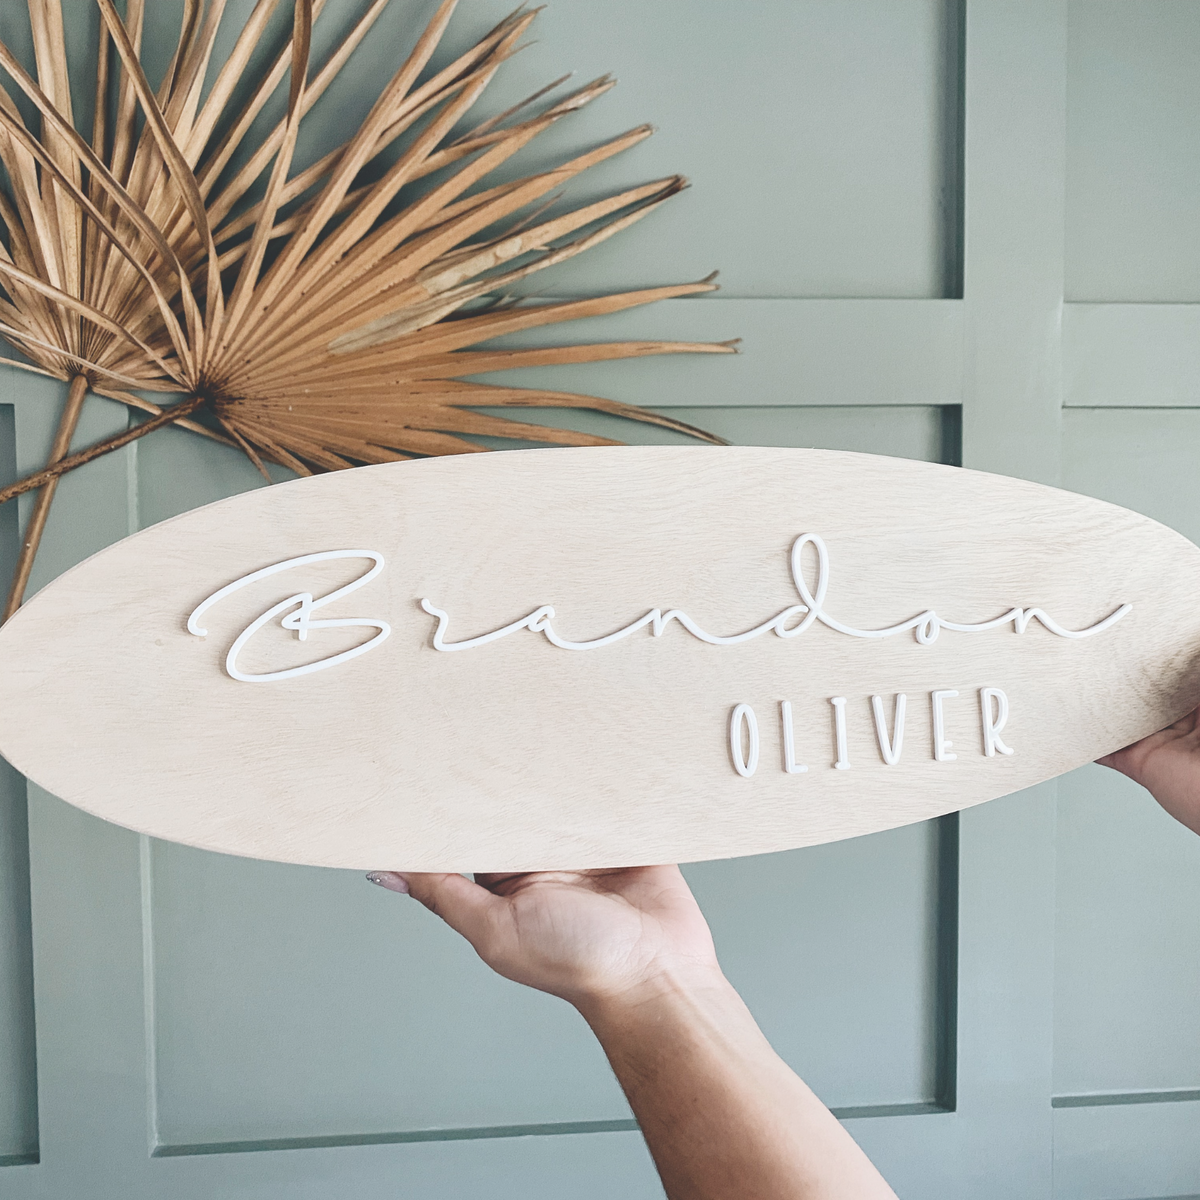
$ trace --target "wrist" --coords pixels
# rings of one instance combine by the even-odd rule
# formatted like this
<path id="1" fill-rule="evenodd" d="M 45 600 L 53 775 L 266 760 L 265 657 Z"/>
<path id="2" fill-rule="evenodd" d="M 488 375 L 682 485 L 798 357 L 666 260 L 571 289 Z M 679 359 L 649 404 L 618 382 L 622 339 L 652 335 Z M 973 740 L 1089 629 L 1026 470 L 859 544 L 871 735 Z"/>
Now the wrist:
<path id="1" fill-rule="evenodd" d="M 627 1025 L 632 1021 L 644 1018 L 660 1020 L 664 1011 L 682 1006 L 691 1007 L 741 1001 L 723 974 L 716 961 L 710 963 L 678 963 L 660 968 L 640 978 L 622 984 L 595 988 L 572 999 L 572 1003 L 598 1035 L 602 1037 L 602 1029 Z"/>

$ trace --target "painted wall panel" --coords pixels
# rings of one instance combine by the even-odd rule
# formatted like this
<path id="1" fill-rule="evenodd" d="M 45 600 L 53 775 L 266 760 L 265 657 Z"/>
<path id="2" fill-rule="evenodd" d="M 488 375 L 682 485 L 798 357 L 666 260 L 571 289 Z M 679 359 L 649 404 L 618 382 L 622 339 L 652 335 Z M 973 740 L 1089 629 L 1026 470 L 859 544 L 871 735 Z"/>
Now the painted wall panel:
<path id="1" fill-rule="evenodd" d="M 940 877 L 938 823 L 927 822 L 876 835 L 799 851 L 726 862 L 695 864 L 684 870 L 711 924 L 723 967 L 777 1050 L 831 1107 L 843 1110 L 938 1104 L 941 1088 L 938 1055 L 939 1028 L 946 1018 L 939 1001 L 939 905 L 957 902 Z"/>
<path id="2" fill-rule="evenodd" d="M 1200 186 L 1200 5 L 1193 0 L 1075 0 L 1069 6 L 1066 228 L 1066 299 L 1093 301 L 1200 301 L 1200 227 L 1194 218 Z"/>
<path id="3" fill-rule="evenodd" d="M 619 0 L 599 6 L 586 0 L 562 0 L 541 14 L 533 46 L 498 77 L 489 103 L 499 109 L 571 69 L 581 82 L 611 71 L 621 81 L 616 91 L 545 136 L 526 161 L 540 165 L 557 146 L 565 151 L 650 120 L 657 136 L 595 172 L 583 191 L 638 182 L 679 172 L 690 178 L 695 187 L 638 227 L 545 280 L 564 290 L 612 288 L 697 278 L 720 268 L 729 294 L 737 296 L 938 296 L 946 294 L 947 261 L 956 249 L 943 212 L 954 203 L 947 178 L 953 157 L 945 151 L 949 4 L 941 0 L 807 0 L 803 3 L 697 7 L 688 0 Z M 406 4 L 384 18 L 362 57 L 362 70 L 379 79 L 395 59 L 389 41 L 397 29 L 411 30 L 419 7 Z M 479 0 L 457 16 L 451 44 L 482 32 L 508 11 L 507 0 Z M 347 118 L 369 102 L 365 90 L 350 83 L 345 90 Z"/>
<path id="4" fill-rule="evenodd" d="M 495 977 L 458 937 L 416 906 L 375 892 L 356 874 L 253 863 L 158 842 L 154 854 L 155 1021 L 159 1136 L 167 1145 L 618 1120 L 630 1115 L 599 1049 L 579 1017 L 563 1003 Z M 931 1104 L 936 1100 L 937 827 L 929 823 L 825 848 L 687 868 L 731 976 L 779 1049 L 831 1105 L 842 1107 Z"/>
<path id="5" fill-rule="evenodd" d="M 1195 1015 L 1200 990 L 1200 839 L 1162 811 L 1147 793 L 1127 779 L 1097 766 L 1088 766 L 1065 777 L 1059 784 L 1055 994 L 1054 1092 L 1057 1096 L 1196 1089 L 1200 1098 L 1200 1024 Z"/>
<path id="6" fill-rule="evenodd" d="M 698 298 L 679 298 L 643 308 L 495 340 L 493 346 L 516 347 L 648 338 L 696 342 L 741 339 L 736 357 L 686 354 L 590 364 L 587 368 L 543 367 L 479 375 L 480 382 L 514 386 L 570 389 L 654 407 L 790 405 L 955 405 L 962 399 L 963 303 L 957 300 L 888 300 L 736 299 L 722 292 Z"/>
<path id="7" fill-rule="evenodd" d="M 379 893 L 354 875 L 250 862 L 161 843 L 155 845 L 153 899 L 158 1132 L 167 1146 L 628 1119 L 628 1110 L 593 1038 L 567 1006 L 492 976 L 462 941 L 413 905 Z M 732 976 L 782 1051 L 830 1104 L 841 1107 L 932 1104 L 938 1095 L 938 844 L 936 824 L 925 824 L 829 847 L 688 868 Z M 683 419 L 700 421 L 733 440 L 781 445 L 810 444 L 938 459 L 949 453 L 945 410 L 931 407 L 804 408 L 682 409 Z M 261 485 L 261 477 L 236 453 L 178 430 L 142 443 L 137 463 L 142 524 L 231 492 Z M 571 414 L 573 424 L 642 443 L 680 440 L 663 431 L 588 414 Z"/>
<path id="8" fill-rule="evenodd" d="M 1065 778 L 1060 785 L 1058 844 L 1055 1093 L 1066 1094 L 1200 1087 L 1200 1028 L 1194 1020 L 1194 998 L 1200 991 L 1200 929 L 1190 915 L 1200 908 L 1200 841 L 1160 811 L 1140 788 L 1099 768 L 1088 767 Z M 1200 479 L 1194 467 L 1200 446 L 1200 410 L 1068 409 L 1064 415 L 1064 485 L 1142 511 L 1194 538 L 1200 537 Z"/>
<path id="9" fill-rule="evenodd" d="M 538 17 L 530 47 L 501 69 L 479 111 L 496 113 L 571 70 L 576 85 L 611 72 L 621 81 L 615 91 L 546 134 L 516 161 L 521 170 L 536 169 L 646 121 L 655 124 L 657 135 L 572 186 L 573 195 L 611 189 L 682 173 L 696 186 L 647 221 L 561 270 L 542 275 L 553 290 L 607 289 L 695 279 L 721 268 L 729 294 L 737 296 L 942 296 L 958 254 L 953 226 L 955 155 L 948 143 L 952 4 L 944 0 L 811 0 L 793 4 L 697 5 L 688 1 L 557 0 Z M 435 7 L 431 0 L 404 0 L 385 11 L 348 71 L 306 122 L 298 162 L 330 149 L 366 113 L 379 85 L 393 73 Z M 436 68 L 511 11 L 509 0 L 475 0 L 458 9 Z M 151 4 L 146 42 L 162 53 L 178 24 L 179 0 Z M 332 4 L 316 28 L 318 62 L 334 28 L 361 6 Z M 228 4 L 231 29 L 251 10 L 251 0 Z M 228 35 L 214 57 L 220 62 L 233 40 Z"/>
<path id="10" fill-rule="evenodd" d="M 159 843 L 155 847 L 154 901 L 159 1134 L 166 1144 L 628 1118 L 622 1096 L 585 1024 L 566 1004 L 499 978 L 483 965 L 464 941 L 418 906 L 372 888 L 359 874 L 250 862 Z"/>
<path id="11" fill-rule="evenodd" d="M 565 1197 L 575 1200 L 662 1200 L 664 1194 L 643 1139 L 636 1131 L 615 1132 L 359 1146 L 352 1148 L 290 1149 L 286 1152 L 224 1153 L 159 1157 L 148 1161 L 137 1177 L 142 1196 L 175 1200 L 210 1200 L 232 1196 L 240 1200 L 323 1200 L 372 1194 L 409 1200 L 457 1200 L 461 1197 L 487 1196 L 491 1200 L 524 1200 Z M 86 1192 L 110 1200 L 129 1200 L 130 1190 L 115 1188 L 102 1193 L 93 1187 Z"/>

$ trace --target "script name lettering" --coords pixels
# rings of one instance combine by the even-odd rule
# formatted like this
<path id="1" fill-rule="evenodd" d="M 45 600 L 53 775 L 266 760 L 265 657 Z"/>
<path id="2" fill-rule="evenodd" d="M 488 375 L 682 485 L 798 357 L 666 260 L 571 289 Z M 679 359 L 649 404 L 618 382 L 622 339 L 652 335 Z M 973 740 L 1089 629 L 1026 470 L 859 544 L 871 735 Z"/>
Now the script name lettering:
<path id="1" fill-rule="evenodd" d="M 967 634 L 983 633 L 1007 626 L 1022 635 L 1034 621 L 1056 637 L 1081 640 L 1111 628 L 1131 611 L 1131 605 L 1123 603 L 1104 618 L 1080 630 L 1064 627 L 1042 608 L 1009 607 L 1002 615 L 976 622 L 951 621 L 929 608 L 894 624 L 874 629 L 859 629 L 836 619 L 824 606 L 830 585 L 829 552 L 821 536 L 807 532 L 796 539 L 790 550 L 791 577 L 801 600 L 740 634 L 718 635 L 705 630 L 683 610 L 654 608 L 613 632 L 585 640 L 566 639 L 553 625 L 557 613 L 552 605 L 541 605 L 517 621 L 464 640 L 446 641 L 450 615 L 424 597 L 420 606 L 436 620 L 431 646 L 439 653 L 475 649 L 525 629 L 541 635 L 553 645 L 572 652 L 607 647 L 647 627 L 653 637 L 661 637 L 673 622 L 706 645 L 727 646 L 741 644 L 773 631 L 780 639 L 794 639 L 818 623 L 842 635 L 863 639 L 884 639 L 912 630 L 918 644 L 932 645 L 943 630 Z M 391 633 L 390 623 L 375 617 L 314 618 L 313 614 L 373 581 L 384 569 L 384 555 L 371 549 L 339 549 L 294 557 L 250 573 L 219 589 L 199 604 L 188 617 L 187 628 L 193 635 L 206 636 L 198 620 L 213 606 L 235 591 L 278 573 L 329 560 L 361 558 L 373 562 L 371 568 L 346 585 L 316 598 L 311 591 L 300 591 L 277 602 L 251 622 L 235 640 L 226 657 L 226 672 L 241 683 L 277 682 L 333 667 L 377 648 Z M 236 665 L 240 653 L 259 630 L 276 618 L 303 642 L 312 631 L 350 627 L 374 628 L 377 635 L 357 647 L 293 668 L 246 674 Z M 810 547 L 816 554 L 815 586 L 810 589 L 803 567 L 804 551 Z M 948 741 L 936 745 L 936 756 L 951 761 Z M 840 698 L 831 701 L 838 713 Z M 993 753 L 1002 743 L 993 741 Z"/>

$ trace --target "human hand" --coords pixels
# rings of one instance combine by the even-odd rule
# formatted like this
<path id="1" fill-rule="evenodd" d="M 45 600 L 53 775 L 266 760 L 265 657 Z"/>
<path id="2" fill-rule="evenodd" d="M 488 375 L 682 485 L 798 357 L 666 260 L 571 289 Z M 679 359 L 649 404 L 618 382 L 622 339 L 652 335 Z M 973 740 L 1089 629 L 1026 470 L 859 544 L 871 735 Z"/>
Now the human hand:
<path id="1" fill-rule="evenodd" d="M 486 964 L 509 979 L 561 997 L 580 1007 L 654 988 L 678 976 L 696 980 L 721 977 L 709 928 L 677 865 L 620 869 L 475 875 L 475 882 L 457 874 L 373 872 L 367 878 L 383 887 L 410 894 L 467 939 Z"/>
<path id="2" fill-rule="evenodd" d="M 1168 813 L 1195 832 L 1200 833 L 1200 707 L 1178 722 L 1131 745 L 1097 760 L 1101 764 L 1119 771 L 1145 787 Z"/>

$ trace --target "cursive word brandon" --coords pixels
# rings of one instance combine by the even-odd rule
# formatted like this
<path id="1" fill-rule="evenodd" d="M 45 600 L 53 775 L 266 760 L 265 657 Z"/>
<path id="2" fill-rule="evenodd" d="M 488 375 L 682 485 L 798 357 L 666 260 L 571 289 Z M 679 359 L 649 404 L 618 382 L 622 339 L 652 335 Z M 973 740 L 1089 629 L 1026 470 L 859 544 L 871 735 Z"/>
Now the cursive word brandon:
<path id="1" fill-rule="evenodd" d="M 1001 616 L 977 623 L 960 623 L 946 620 L 930 609 L 888 627 L 866 630 L 853 628 L 835 619 L 823 607 L 829 584 L 829 554 L 822 537 L 807 532 L 796 539 L 790 551 L 790 573 L 802 603 L 792 605 L 746 632 L 725 636 L 710 634 L 681 609 L 653 609 L 618 630 L 590 640 L 575 641 L 562 637 L 550 624 L 557 614 L 551 605 L 540 606 L 520 620 L 475 637 L 454 642 L 444 640 L 450 616 L 424 598 L 420 606 L 438 621 L 432 638 L 435 650 L 450 652 L 470 649 L 498 640 L 522 629 L 541 634 L 556 647 L 568 650 L 588 650 L 607 646 L 649 626 L 653 636 L 660 637 L 671 622 L 676 622 L 698 640 L 713 645 L 730 645 L 746 642 L 772 630 L 780 638 L 796 638 L 816 622 L 840 633 L 857 638 L 886 638 L 913 629 L 917 641 L 925 646 L 936 641 L 942 629 L 964 633 L 978 633 L 1009 625 L 1020 634 L 1035 620 L 1054 635 L 1077 640 L 1106 630 L 1131 611 L 1131 605 L 1123 604 L 1101 621 L 1079 631 L 1064 628 L 1040 608 L 1013 607 Z M 803 574 L 802 557 L 805 547 L 811 545 L 817 553 L 816 587 L 811 593 Z"/>
<path id="2" fill-rule="evenodd" d="M 769 619 L 743 632 L 725 636 L 708 633 L 682 609 L 653 609 L 612 633 L 579 642 L 561 636 L 552 625 L 556 610 L 550 605 L 539 606 L 525 617 L 497 629 L 453 643 L 445 640 L 450 615 L 423 598 L 420 606 L 437 620 L 432 640 L 434 650 L 445 652 L 467 650 L 490 643 L 523 629 L 540 634 L 554 646 L 567 650 L 588 650 L 610 645 L 646 627 L 658 638 L 673 621 L 698 640 L 711 645 L 735 645 L 772 631 L 783 639 L 798 637 L 816 622 L 849 637 L 872 639 L 887 638 L 911 629 L 920 645 L 933 644 L 943 629 L 961 633 L 980 633 L 1008 625 L 1022 634 L 1034 620 L 1055 636 L 1077 640 L 1105 631 L 1131 611 L 1131 605 L 1123 604 L 1097 623 L 1079 630 L 1066 629 L 1041 608 L 1013 607 L 1000 616 L 980 622 L 963 623 L 946 620 L 930 608 L 893 625 L 876 629 L 856 629 L 837 620 L 824 607 L 830 579 L 829 553 L 819 535 L 806 533 L 796 539 L 790 550 L 791 575 L 802 603 L 789 605 Z M 314 619 L 314 613 L 371 582 L 384 570 L 384 556 L 377 551 L 344 549 L 310 554 L 285 560 L 242 577 L 216 591 L 199 604 L 189 617 L 186 626 L 193 635 L 205 636 L 207 632 L 198 622 L 206 611 L 233 592 L 277 573 L 322 561 L 359 558 L 372 561 L 371 568 L 346 585 L 318 597 L 304 590 L 271 605 L 237 636 L 226 657 L 226 672 L 235 680 L 254 683 L 279 681 L 323 670 L 369 652 L 390 636 L 390 624 L 378 618 L 355 617 Z M 238 656 L 255 634 L 276 617 L 303 642 L 312 630 L 363 626 L 377 630 L 376 636 L 354 648 L 289 669 L 251 674 L 238 669 Z M 811 591 L 803 574 L 802 557 L 806 547 L 813 547 L 817 560 L 816 586 Z"/>

